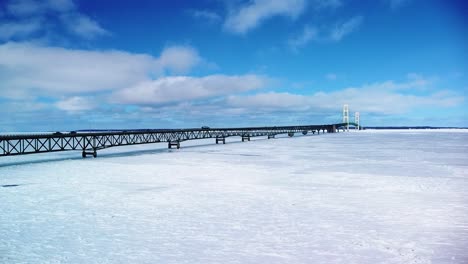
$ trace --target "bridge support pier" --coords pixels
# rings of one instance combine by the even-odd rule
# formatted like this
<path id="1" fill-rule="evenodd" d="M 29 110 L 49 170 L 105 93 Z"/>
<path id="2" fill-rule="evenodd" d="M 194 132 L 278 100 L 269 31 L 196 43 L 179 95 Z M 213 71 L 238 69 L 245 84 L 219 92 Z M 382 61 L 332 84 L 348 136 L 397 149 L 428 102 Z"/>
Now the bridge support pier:
<path id="1" fill-rule="evenodd" d="M 327 129 L 327 133 L 336 133 L 336 126 L 332 125 L 333 126 L 328 126 Z"/>
<path id="2" fill-rule="evenodd" d="M 244 135 L 246 136 L 242 136 L 242 142 L 246 141 L 244 140 L 250 141 L 250 135 Z"/>
<path id="3" fill-rule="evenodd" d="M 180 141 L 169 141 L 168 144 L 168 148 L 171 149 L 173 148 L 171 147 L 177 147 L 175 148 L 180 149 Z"/>
<path id="4" fill-rule="evenodd" d="M 97 156 L 97 152 L 94 148 L 92 151 L 89 151 L 83 150 L 82 154 L 82 158 L 86 158 L 88 154 L 89 155 L 90 155 L 94 157 L 95 159 Z"/>
<path id="5" fill-rule="evenodd" d="M 217 137 L 216 140 L 216 144 L 219 144 L 221 141 L 224 145 L 225 143 L 225 137 Z"/>
<path id="6" fill-rule="evenodd" d="M 268 135 L 268 139 L 275 138 L 275 134 L 270 134 L 272 135 Z"/>

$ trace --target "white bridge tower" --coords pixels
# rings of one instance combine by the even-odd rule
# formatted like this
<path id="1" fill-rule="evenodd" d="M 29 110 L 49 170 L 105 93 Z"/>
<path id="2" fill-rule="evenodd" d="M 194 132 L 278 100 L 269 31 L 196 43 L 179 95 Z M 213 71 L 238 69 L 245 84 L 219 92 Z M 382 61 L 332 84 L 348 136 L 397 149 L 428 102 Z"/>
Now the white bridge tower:
<path id="1" fill-rule="evenodd" d="M 355 112 L 355 121 L 354 121 L 357 126 L 356 129 L 359 130 L 360 130 L 360 114 L 359 112 Z"/>
<path id="2" fill-rule="evenodd" d="M 348 104 L 344 104 L 343 109 L 343 123 L 346 123 L 346 128 L 348 132 L 349 130 L 349 109 Z"/>

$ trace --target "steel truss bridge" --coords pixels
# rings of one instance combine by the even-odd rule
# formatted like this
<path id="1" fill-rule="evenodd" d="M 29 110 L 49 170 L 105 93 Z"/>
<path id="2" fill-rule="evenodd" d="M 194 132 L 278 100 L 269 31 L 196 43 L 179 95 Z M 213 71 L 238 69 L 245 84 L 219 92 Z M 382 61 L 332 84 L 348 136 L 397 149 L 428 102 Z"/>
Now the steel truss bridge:
<path id="1" fill-rule="evenodd" d="M 348 123 L 340 123 L 338 124 L 295 126 L 261 127 L 229 128 L 211 128 L 205 127 L 193 129 L 156 129 L 122 130 L 96 131 L 75 132 L 59 133 L 7 135 L 0 135 L 0 156 L 8 156 L 65 151 L 82 151 L 82 157 L 85 158 L 88 154 L 97 158 L 97 151 L 102 149 L 119 146 L 168 142 L 168 148 L 180 148 L 180 143 L 184 141 L 210 138 L 214 138 L 216 144 L 225 143 L 225 138 L 237 136 L 241 137 L 242 141 L 250 141 L 250 137 L 256 137 L 265 136 L 269 139 L 281 134 L 286 134 L 292 137 L 296 133 L 301 133 L 305 136 L 308 132 L 315 134 L 326 133 L 334 133 L 347 128 Z M 348 124 L 352 126 L 358 126 L 353 123 Z"/>

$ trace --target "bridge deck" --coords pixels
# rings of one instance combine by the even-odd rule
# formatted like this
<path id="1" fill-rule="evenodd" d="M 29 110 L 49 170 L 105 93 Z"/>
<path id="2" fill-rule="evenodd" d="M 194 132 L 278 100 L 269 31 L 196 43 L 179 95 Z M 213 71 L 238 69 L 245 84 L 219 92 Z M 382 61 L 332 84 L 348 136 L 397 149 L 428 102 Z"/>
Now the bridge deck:
<path id="1" fill-rule="evenodd" d="M 250 140 L 250 137 L 267 136 L 270 138 L 280 134 L 287 134 L 291 136 L 298 132 L 305 134 L 309 132 L 315 133 L 326 132 L 332 133 L 347 126 L 343 123 L 338 124 L 295 126 L 261 127 L 229 128 L 217 128 L 173 129 L 154 129 L 107 131 L 55 133 L 9 135 L 0 135 L 0 156 L 9 156 L 61 151 L 80 150 L 83 157 L 90 155 L 96 157 L 97 150 L 118 146 L 167 142 L 169 148 L 175 147 L 180 148 L 180 142 L 188 140 L 215 138 L 217 143 L 225 143 L 225 137 L 239 136 L 243 140 Z"/>

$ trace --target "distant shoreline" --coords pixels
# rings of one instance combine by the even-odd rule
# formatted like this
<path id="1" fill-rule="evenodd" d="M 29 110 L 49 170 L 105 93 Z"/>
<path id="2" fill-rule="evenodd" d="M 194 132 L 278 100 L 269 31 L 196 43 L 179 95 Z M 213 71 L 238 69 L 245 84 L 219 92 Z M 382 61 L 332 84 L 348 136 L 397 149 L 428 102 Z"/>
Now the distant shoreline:
<path id="1" fill-rule="evenodd" d="M 413 127 L 405 126 L 375 126 L 369 127 L 371 126 L 367 126 L 362 128 L 365 130 L 366 129 L 373 129 L 378 130 L 382 129 L 383 130 L 401 130 L 420 129 L 435 129 L 433 130 L 440 129 L 468 129 L 468 127 L 442 127 L 422 126 L 411 126 Z"/>

